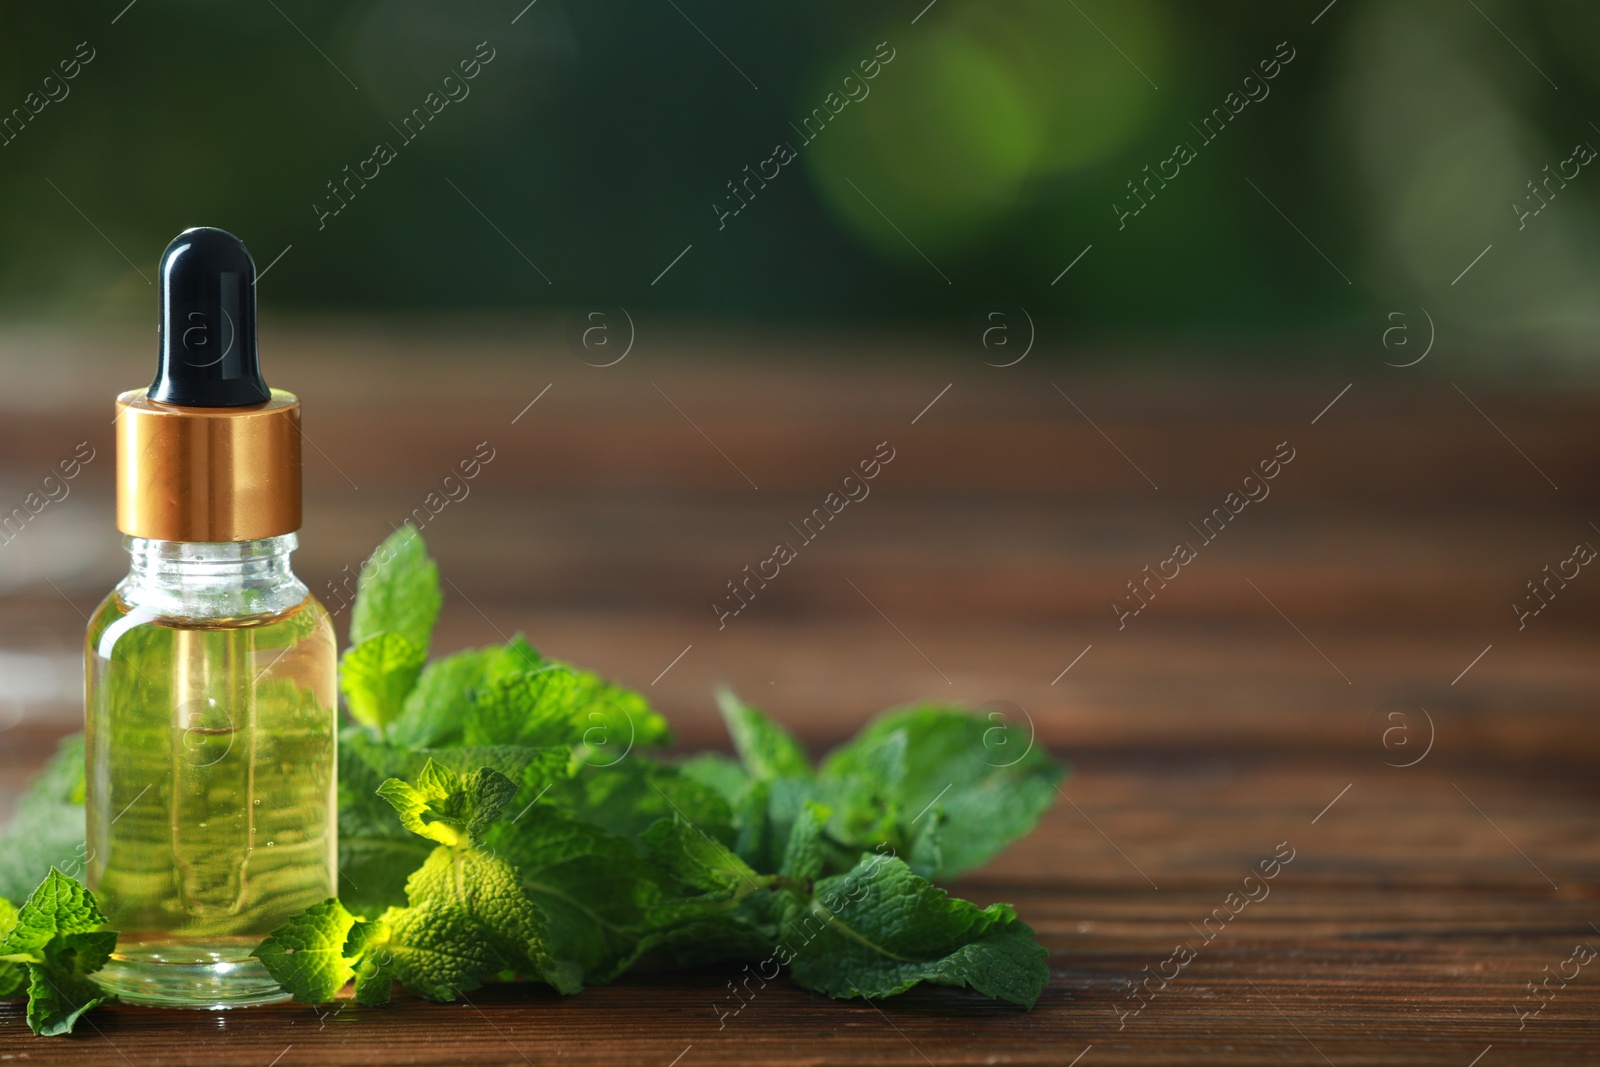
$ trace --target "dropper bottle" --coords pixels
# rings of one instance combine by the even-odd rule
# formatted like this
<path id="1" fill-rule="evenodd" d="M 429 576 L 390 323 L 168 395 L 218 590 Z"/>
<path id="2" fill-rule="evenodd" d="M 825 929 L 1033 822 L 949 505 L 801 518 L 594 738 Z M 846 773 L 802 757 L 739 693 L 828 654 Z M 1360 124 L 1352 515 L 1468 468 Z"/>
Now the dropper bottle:
<path id="1" fill-rule="evenodd" d="M 264 385 L 256 349 L 255 265 L 242 242 L 224 230 L 198 227 L 184 231 L 165 250 L 160 265 L 160 360 L 152 386 L 122 393 L 116 400 L 117 520 L 131 558 L 130 572 L 95 612 L 86 637 L 87 881 L 119 937 L 112 960 L 94 979 L 127 1002 L 224 1009 L 288 999 L 249 952 L 284 919 L 335 894 L 337 840 L 335 641 L 330 618 L 289 566 L 301 520 L 301 440 L 297 397 Z"/>

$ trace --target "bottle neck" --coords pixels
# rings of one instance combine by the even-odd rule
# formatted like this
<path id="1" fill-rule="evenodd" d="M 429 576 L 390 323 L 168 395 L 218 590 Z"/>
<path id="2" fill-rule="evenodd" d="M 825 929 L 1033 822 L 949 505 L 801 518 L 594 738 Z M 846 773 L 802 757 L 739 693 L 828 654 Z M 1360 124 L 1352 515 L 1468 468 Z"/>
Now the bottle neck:
<path id="1" fill-rule="evenodd" d="M 126 536 L 125 545 L 132 561 L 129 574 L 118 587 L 118 595 L 131 608 L 159 616 L 193 619 L 232 619 L 280 614 L 301 604 L 310 593 L 290 568 L 290 555 L 298 545 L 295 533 L 270 538 L 238 542 L 185 542 Z"/>

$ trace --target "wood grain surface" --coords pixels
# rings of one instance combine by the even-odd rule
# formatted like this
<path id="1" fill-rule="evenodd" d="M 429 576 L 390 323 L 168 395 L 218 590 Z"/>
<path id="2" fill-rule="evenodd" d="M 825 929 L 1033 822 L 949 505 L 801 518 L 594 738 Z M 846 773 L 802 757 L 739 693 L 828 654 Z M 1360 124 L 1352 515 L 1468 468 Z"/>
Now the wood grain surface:
<path id="1" fill-rule="evenodd" d="M 1010 900 L 1050 950 L 1051 986 L 1032 1013 L 936 988 L 877 1003 L 825 1001 L 777 979 L 729 1015 L 731 967 L 680 974 L 650 968 L 565 1000 L 534 986 L 490 986 L 463 1003 L 185 1013 L 116 1006 L 93 1013 L 73 1039 L 32 1038 L 16 1002 L 0 1004 L 0 1061 L 84 1064 L 818 1064 L 1587 1064 L 1600 1062 L 1600 967 L 1566 964 L 1579 943 L 1600 948 L 1600 654 L 1600 575 L 1584 569 L 1520 627 L 1512 605 L 1582 540 L 1600 546 L 1600 398 L 1594 391 L 1391 372 L 1366 353 L 1286 376 L 1269 355 L 1224 379 L 1154 359 L 1118 374 L 1066 364 L 986 368 L 977 354 L 862 338 L 641 335 L 640 351 L 612 369 L 585 367 L 562 348 L 558 332 L 490 332 L 468 345 L 442 326 L 268 330 L 269 377 L 305 400 L 307 517 L 296 568 L 322 596 L 484 440 L 496 457 L 423 531 L 449 580 L 436 652 L 526 632 L 536 645 L 642 689 L 675 722 L 682 748 L 726 747 L 709 693 L 724 682 L 784 720 L 820 755 L 881 707 L 925 698 L 968 702 L 1013 718 L 1076 770 L 1035 835 L 952 888 L 979 901 Z M 0 550 L 0 815 L 58 738 L 78 724 L 76 657 L 83 619 L 126 566 L 112 527 L 110 397 L 148 373 L 148 353 L 110 335 L 40 339 L 0 334 L 0 373 L 17 388 L 0 401 L 0 507 L 8 508 L 81 440 L 98 450 L 71 490 Z M 865 501 L 848 506 L 750 606 L 719 630 L 712 602 L 884 440 L 896 450 Z M 1111 606 L 1283 441 L 1296 451 L 1271 486 L 1121 629 Z M 1258 861 L 1284 848 L 1295 858 L 1218 934 L 1205 925 Z M 1180 944 L 1194 957 L 1150 992 Z"/>

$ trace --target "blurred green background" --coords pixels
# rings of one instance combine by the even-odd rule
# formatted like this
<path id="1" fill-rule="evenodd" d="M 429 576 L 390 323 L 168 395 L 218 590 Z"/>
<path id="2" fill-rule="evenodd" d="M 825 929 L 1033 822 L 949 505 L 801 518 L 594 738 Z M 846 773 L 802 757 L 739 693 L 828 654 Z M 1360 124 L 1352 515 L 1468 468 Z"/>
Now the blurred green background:
<path id="1" fill-rule="evenodd" d="M 1575 0 L 1366 0 L 1188 3 L 1168 0 L 971 0 L 753 5 L 716 0 L 517 0 L 211 3 L 101 0 L 84 5 L 8 5 L 0 48 L 0 112 L 11 116 L 0 152 L 0 314 L 12 320 L 153 317 L 153 265 L 167 241 L 186 225 L 221 225 L 246 239 L 263 269 L 266 312 L 564 314 L 593 302 L 699 323 L 967 328 L 995 300 L 1026 307 L 1062 353 L 1081 341 L 1128 351 L 1183 343 L 1196 360 L 1264 352 L 1287 361 L 1323 358 L 1346 342 L 1375 348 L 1389 312 L 1425 309 L 1454 348 L 1506 370 L 1584 371 L 1596 361 L 1589 339 L 1600 321 L 1595 167 L 1546 186 L 1544 210 L 1530 189 L 1586 143 L 1600 147 L 1600 6 Z M 1196 128 L 1269 59 L 1294 55 L 1209 144 Z M 1133 218 L 1129 189 L 1181 142 L 1198 155 Z M 328 187 L 382 143 L 397 154 L 334 216 Z M 758 169 L 781 141 L 797 152 L 736 216 L 729 184 Z M 458 92 L 410 142 L 398 130 L 406 116 Z M 444 82 L 483 42 L 494 56 L 470 82 Z M 838 111 L 809 143 L 797 126 L 833 94 Z M 894 56 L 870 81 L 843 81 L 873 54 Z M 94 55 L 67 81 L 61 63 Z"/>

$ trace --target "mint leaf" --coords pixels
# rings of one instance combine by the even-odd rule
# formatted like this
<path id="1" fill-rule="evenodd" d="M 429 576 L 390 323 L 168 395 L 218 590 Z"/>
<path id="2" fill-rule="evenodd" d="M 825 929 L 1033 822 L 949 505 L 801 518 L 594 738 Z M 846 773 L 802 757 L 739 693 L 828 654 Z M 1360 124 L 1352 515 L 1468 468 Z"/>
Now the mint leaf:
<path id="1" fill-rule="evenodd" d="M 688 758 L 675 765 L 684 776 L 708 786 L 724 797 L 731 805 L 735 804 L 743 794 L 750 780 L 741 763 L 720 753 L 706 752 Z"/>
<path id="2" fill-rule="evenodd" d="M 29 979 L 28 1023 L 33 1032 L 44 1037 L 70 1033 L 83 1013 L 110 999 L 88 976 L 105 964 L 116 944 L 117 932 L 99 929 L 106 921 L 92 894 L 76 881 L 54 868 L 16 913 L 0 944 L 0 961 L 25 965 Z"/>
<path id="3" fill-rule="evenodd" d="M 400 716 L 406 698 L 413 688 L 425 663 L 433 627 L 441 605 L 437 568 L 416 530 L 407 524 L 384 541 L 362 567 L 349 633 L 352 644 L 342 657 L 339 681 L 353 717 L 363 724 L 380 729 Z"/>
<path id="4" fill-rule="evenodd" d="M 675 737 L 665 717 L 651 707 L 642 695 L 624 687 L 607 683 L 594 674 L 577 671 L 590 687 L 594 697 L 573 724 L 581 731 L 572 751 L 574 764 L 600 768 L 614 767 L 636 749 L 665 747 L 674 743 Z"/>
<path id="5" fill-rule="evenodd" d="M 663 898 L 666 875 L 645 858 L 634 839 L 609 832 L 541 802 L 513 821 L 496 823 L 486 838 L 486 847 L 513 865 L 518 872 L 524 892 L 536 904 L 545 922 L 551 956 L 574 965 L 585 983 L 608 982 L 641 955 L 652 928 L 645 911 Z"/>
<path id="6" fill-rule="evenodd" d="M 943 829 L 946 819 L 943 807 L 936 803 L 913 822 L 911 839 L 906 859 L 909 866 L 918 873 L 930 877 L 945 869 L 943 849 Z"/>
<path id="7" fill-rule="evenodd" d="M 26 970 L 22 963 L 10 961 L 0 960 L 0 997 L 10 996 L 20 988 L 26 979 Z M 0 897 L 0 943 L 4 940 L 16 923 L 17 909 L 6 899 Z"/>
<path id="8" fill-rule="evenodd" d="M 444 842 L 406 882 L 407 907 L 390 907 L 381 918 L 387 933 L 365 945 L 365 956 L 374 965 L 358 971 L 358 998 L 386 999 L 386 983 L 398 980 L 410 990 L 430 999 L 449 1000 L 479 985 L 485 977 L 506 970 L 539 976 L 563 992 L 574 992 L 582 986 L 579 967 L 551 956 L 539 911 L 522 889 L 517 870 L 499 857 L 475 846 L 518 789 L 508 777 L 486 767 L 462 776 L 430 758 L 414 784 L 388 779 L 378 793 L 394 806 L 402 823 L 414 833 Z"/>
<path id="9" fill-rule="evenodd" d="M 543 664 L 527 669 L 496 670 L 501 664 L 495 663 L 484 680 L 464 724 L 463 737 L 468 744 L 508 744 L 543 745 L 575 742 L 572 721 L 593 701 L 593 693 L 574 672 L 553 664 Z"/>
<path id="10" fill-rule="evenodd" d="M 330 899 L 293 917 L 274 930 L 252 953 L 285 991 L 290 992 L 296 1002 L 315 1004 L 331 1001 L 353 976 L 351 960 L 346 957 L 345 944 L 357 919 L 336 899 Z"/>
<path id="11" fill-rule="evenodd" d="M 732 800 L 732 821 L 737 830 L 735 848 L 739 855 L 755 868 L 772 871 L 777 865 L 785 837 L 783 831 L 774 827 L 774 782 L 763 779 L 749 779 Z M 804 788 L 804 796 L 810 796 L 811 790 L 807 783 Z M 776 806 L 782 808 L 781 798 Z M 782 784 L 794 784 L 786 780 Z"/>
<path id="12" fill-rule="evenodd" d="M 819 803 L 807 802 L 791 830 L 785 848 L 779 871 L 784 878 L 799 882 L 808 883 L 818 877 L 824 869 L 826 854 L 823 832 L 831 816 L 831 810 Z"/>
<path id="13" fill-rule="evenodd" d="M 618 762 L 633 748 L 669 745 L 673 738 L 666 720 L 636 692 L 604 682 L 598 676 L 543 657 L 519 635 L 505 645 L 464 651 L 429 665 L 405 700 L 403 710 L 389 734 L 396 741 L 413 747 L 516 744 L 538 747 L 561 744 L 573 747 L 574 762 L 600 766 Z"/>
<path id="14" fill-rule="evenodd" d="M 0 956 L 36 955 L 55 938 L 67 934 L 94 931 L 106 921 L 91 893 L 76 881 L 57 870 L 53 870 L 28 898 L 16 915 L 4 939 L 0 941 Z"/>
<path id="15" fill-rule="evenodd" d="M 386 780 L 377 793 L 394 807 L 402 824 L 414 833 L 449 846 L 476 843 L 486 825 L 494 820 L 517 792 L 516 784 L 499 772 L 484 767 L 463 776 L 429 758 L 414 786 L 397 778 Z"/>
<path id="16" fill-rule="evenodd" d="M 682 817 L 727 845 L 736 841 L 728 803 L 711 788 L 680 773 L 676 768 L 635 754 L 611 767 L 582 767 L 572 779 L 554 782 L 539 803 L 569 812 L 579 819 L 624 836 L 639 837 L 661 818 Z"/>
<path id="17" fill-rule="evenodd" d="M 366 957 L 375 964 L 365 983 L 375 998 L 385 982 L 399 980 L 411 993 L 446 1002 L 476 988 L 484 979 L 507 970 L 539 976 L 564 993 L 576 992 L 582 985 L 576 967 L 556 962 L 548 952 L 542 921 L 534 904 L 523 891 L 516 870 L 505 861 L 476 849 L 440 846 L 407 883 L 408 907 L 390 909 L 383 917 L 388 936 L 366 945 Z"/>
<path id="18" fill-rule="evenodd" d="M 793 827 L 805 804 L 820 796 L 806 752 L 784 728 L 755 707 L 745 704 L 726 689 L 717 693 L 717 701 L 741 759 L 738 764 L 700 760 L 684 768 L 686 773 L 709 782 L 727 797 L 733 809 L 740 855 L 763 872 L 779 869 Z M 853 862 L 853 853 L 845 861 Z"/>
<path id="19" fill-rule="evenodd" d="M 552 778 L 565 775 L 571 753 L 565 746 L 535 747 L 516 745 L 464 745 L 412 747 L 376 738 L 360 729 L 347 729 L 341 732 L 340 754 L 353 756 L 360 764 L 354 768 L 341 761 L 340 775 L 356 775 L 363 783 L 372 781 L 371 792 L 388 777 L 415 778 L 431 760 L 461 775 L 486 767 L 536 790 Z M 392 810 L 385 806 L 380 806 L 386 820 L 392 821 Z"/>
<path id="20" fill-rule="evenodd" d="M 861 850 L 866 850 L 880 843 L 888 843 L 898 851 L 906 845 L 901 828 L 915 816 L 915 812 L 906 812 L 902 799 L 907 775 L 907 733 L 903 728 L 859 738 L 851 744 L 847 773 L 837 773 L 842 761 L 836 754 L 828 759 L 828 772 L 819 777 L 818 792 L 835 811 L 833 830 L 837 837 Z"/>
<path id="21" fill-rule="evenodd" d="M 582 987 L 580 967 L 551 955 L 542 916 L 521 886 L 518 871 L 505 860 L 473 844 L 516 789 L 507 777 L 487 768 L 462 776 L 429 760 L 414 785 L 390 778 L 379 791 L 412 831 L 442 842 L 405 881 L 405 906 L 390 906 L 377 920 L 362 922 L 334 899 L 307 910 L 276 929 L 255 953 L 295 999 L 329 1001 L 346 980 L 355 979 L 357 1000 L 364 1004 L 387 1003 L 394 981 L 428 999 L 451 1000 L 505 971 L 539 977 L 566 993 Z"/>
<path id="22" fill-rule="evenodd" d="M 1029 833 L 1054 799 L 1056 785 L 1067 772 L 1031 739 L 1028 729 L 1000 722 L 997 715 L 981 719 L 964 709 L 927 705 L 886 712 L 867 726 L 857 737 L 828 756 L 818 774 L 820 797 L 836 810 L 834 832 L 864 850 L 884 841 L 916 860 L 922 874 L 952 876 L 985 864 L 1013 841 Z M 925 820 L 936 815 L 942 820 L 937 828 L 940 868 L 930 870 L 922 865 L 933 853 L 926 844 L 916 853 L 911 847 Z M 894 811 L 893 819 L 878 814 Z M 895 752 L 903 744 L 903 759 Z"/>
<path id="23" fill-rule="evenodd" d="M 336 898 L 331 898 L 296 915 L 274 930 L 253 952 L 280 986 L 298 1002 L 316 1004 L 332 1001 L 347 982 L 355 977 L 357 998 L 363 1004 L 385 1003 L 389 998 L 391 983 L 374 981 L 378 963 L 372 958 L 375 948 L 388 940 L 391 932 L 384 922 L 363 920 L 349 913 Z"/>
<path id="24" fill-rule="evenodd" d="M 358 1003 L 369 1006 L 387 1003 L 392 993 L 392 978 L 386 977 L 382 965 L 381 946 L 392 936 L 388 926 L 380 921 L 356 922 L 351 928 L 343 950 L 343 955 L 351 964 L 355 984 L 354 991 Z"/>
<path id="25" fill-rule="evenodd" d="M 338 836 L 341 901 L 354 914 L 374 919 L 388 907 L 403 903 L 406 878 L 426 860 L 432 845 L 403 828 L 393 807 L 376 793 L 386 779 L 410 773 L 411 751 L 378 743 L 362 728 L 350 727 L 341 732 L 338 748 Z"/>
<path id="26" fill-rule="evenodd" d="M 729 689 L 718 690 L 716 699 L 745 770 L 754 778 L 767 779 L 788 777 L 809 778 L 812 772 L 808 757 L 803 749 L 790 733 L 755 707 L 743 704 Z"/>
<path id="27" fill-rule="evenodd" d="M 6 858 L 0 865 L 0 898 L 23 901 L 49 874 L 53 867 L 80 874 L 86 854 L 83 798 L 85 761 L 83 733 L 66 736 L 52 757 L 19 798 L 13 816 L 0 838 L 0 854 Z"/>
<path id="28" fill-rule="evenodd" d="M 115 947 L 118 932 L 107 930 L 64 934 L 42 947 L 40 963 L 29 964 L 29 1001 L 27 1017 L 30 1028 L 39 1036 L 57 1036 L 71 1033 L 78 1019 L 87 1011 L 114 998 L 104 992 L 89 976 L 105 965 Z"/>
<path id="29" fill-rule="evenodd" d="M 395 633 L 378 633 L 347 649 L 340 660 L 339 683 L 353 718 L 369 727 L 382 728 L 400 714 L 405 698 L 415 685 L 425 659 L 425 651 L 403 636 Z"/>
<path id="30" fill-rule="evenodd" d="M 566 778 L 572 752 L 566 746 L 534 747 L 511 745 L 497 745 L 487 746 L 463 745 L 453 747 L 423 748 L 415 753 L 416 763 L 429 759 L 462 775 L 477 769 L 488 769 L 498 772 L 518 785 L 516 797 L 508 806 L 520 811 L 554 780 Z"/>
<path id="31" fill-rule="evenodd" d="M 758 895 L 774 881 L 751 870 L 723 843 L 703 835 L 676 814 L 655 820 L 641 838 L 605 830 L 549 803 L 548 796 L 510 822 L 497 823 L 486 838 L 486 846 L 514 865 L 521 875 L 523 888 L 545 917 L 551 956 L 574 965 L 587 983 L 608 982 L 645 952 L 660 948 L 702 962 L 741 956 L 747 951 L 769 952 L 772 938 L 738 914 L 741 902 Z M 659 779 L 671 788 L 671 775 Z"/>
<path id="32" fill-rule="evenodd" d="M 791 975 L 803 987 L 838 998 L 877 998 L 899 994 L 920 982 L 969 987 L 988 996 L 1031 1007 L 1049 981 L 1046 953 L 1008 904 L 996 904 L 984 909 L 951 896 L 919 876 L 898 858 L 871 854 L 845 874 L 820 881 L 811 900 L 793 907 L 788 917 L 784 942 L 792 954 Z"/>
<path id="33" fill-rule="evenodd" d="M 358 581 L 357 597 L 351 614 L 350 637 L 351 645 L 359 645 L 382 632 L 401 636 L 425 658 L 430 643 L 431 633 L 442 603 L 437 567 L 428 554 L 422 536 L 409 524 L 397 530 L 382 542 L 363 566 Z"/>
<path id="34" fill-rule="evenodd" d="M 673 737 L 664 717 L 653 710 L 639 693 L 604 682 L 597 675 L 543 658 L 519 637 L 485 662 L 462 724 L 461 737 L 467 744 L 571 745 L 575 764 L 608 766 L 618 763 L 636 747 L 654 747 L 671 743 Z"/>
<path id="35" fill-rule="evenodd" d="M 539 749 L 517 746 L 465 746 L 414 749 L 379 741 L 360 728 L 342 730 L 339 745 L 339 836 L 341 901 L 352 913 L 374 919 L 388 907 L 404 903 L 405 879 L 427 859 L 432 845 L 403 826 L 394 807 L 377 792 L 388 778 L 415 778 L 431 759 L 460 776 L 487 767 L 522 785 L 507 810 L 523 811 L 555 776 L 564 775 L 570 753 L 566 747 Z"/>
<path id="36" fill-rule="evenodd" d="M 422 672 L 415 686 L 405 698 L 402 713 L 391 725 L 388 736 L 394 743 L 415 748 L 457 743 L 461 740 L 462 726 L 475 702 L 477 693 L 493 664 L 506 653 L 502 645 L 462 651 L 432 662 Z"/>
<path id="37" fill-rule="evenodd" d="M 658 821 L 645 833 L 643 840 L 653 859 L 681 882 L 719 900 L 742 896 L 760 889 L 774 881 L 772 876 L 759 875 L 725 845 L 679 817 Z"/>

